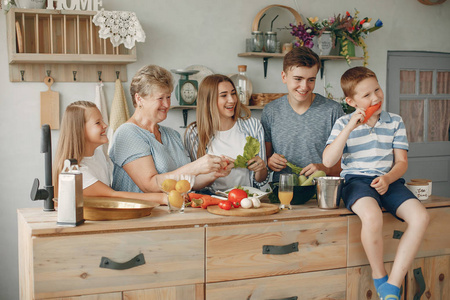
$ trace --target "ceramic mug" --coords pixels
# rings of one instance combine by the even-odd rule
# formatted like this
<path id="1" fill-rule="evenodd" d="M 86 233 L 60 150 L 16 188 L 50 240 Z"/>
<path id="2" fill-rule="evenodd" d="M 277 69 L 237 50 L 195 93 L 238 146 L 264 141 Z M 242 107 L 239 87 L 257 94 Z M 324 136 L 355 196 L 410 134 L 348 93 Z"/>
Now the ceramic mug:
<path id="1" fill-rule="evenodd" d="M 414 182 L 423 182 L 427 183 L 429 188 L 428 193 L 430 197 L 432 194 L 432 180 L 426 179 L 412 179 L 409 181 Z"/>
<path id="2" fill-rule="evenodd" d="M 421 201 L 426 200 L 427 200 L 429 196 L 429 186 L 427 182 L 410 182 L 406 183 L 407 188 Z"/>

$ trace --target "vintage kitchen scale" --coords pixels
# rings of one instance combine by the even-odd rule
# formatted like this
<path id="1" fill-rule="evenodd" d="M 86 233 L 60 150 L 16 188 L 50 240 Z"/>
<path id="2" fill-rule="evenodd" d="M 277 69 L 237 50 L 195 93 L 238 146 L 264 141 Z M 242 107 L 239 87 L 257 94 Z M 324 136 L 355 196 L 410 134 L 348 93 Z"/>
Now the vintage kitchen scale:
<path id="1" fill-rule="evenodd" d="M 198 84 L 197 80 L 189 79 L 189 75 L 193 75 L 199 72 L 198 70 L 171 69 L 172 72 L 181 75 L 177 86 L 175 92 L 180 105 L 186 105 L 195 106 L 197 98 L 198 90 Z"/>

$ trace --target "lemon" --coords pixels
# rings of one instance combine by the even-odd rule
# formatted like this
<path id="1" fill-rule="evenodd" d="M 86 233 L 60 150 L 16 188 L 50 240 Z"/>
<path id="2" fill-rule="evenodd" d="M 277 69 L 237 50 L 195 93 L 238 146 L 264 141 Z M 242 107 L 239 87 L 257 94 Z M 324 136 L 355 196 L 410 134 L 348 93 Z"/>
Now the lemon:
<path id="1" fill-rule="evenodd" d="M 162 184 L 161 186 L 162 190 L 166 192 L 171 192 L 169 191 L 175 190 L 175 188 L 177 181 L 173 179 L 165 179 Z"/>
<path id="2" fill-rule="evenodd" d="M 188 192 L 190 189 L 190 184 L 188 180 L 181 180 L 177 182 L 175 186 L 175 190 L 182 194 Z"/>
<path id="3" fill-rule="evenodd" d="M 174 190 L 173 190 L 169 192 L 168 198 L 170 205 L 177 208 L 181 208 L 183 204 L 184 200 L 180 193 L 178 191 Z"/>

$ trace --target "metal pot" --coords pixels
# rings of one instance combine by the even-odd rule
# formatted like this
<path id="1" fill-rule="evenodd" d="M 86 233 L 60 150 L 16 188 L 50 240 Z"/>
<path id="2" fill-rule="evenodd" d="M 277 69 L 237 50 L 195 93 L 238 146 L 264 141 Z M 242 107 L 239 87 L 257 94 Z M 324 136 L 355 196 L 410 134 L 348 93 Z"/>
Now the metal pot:
<path id="1" fill-rule="evenodd" d="M 342 185 L 345 180 L 341 177 L 318 177 L 313 179 L 316 186 L 317 197 L 318 203 L 318 207 L 324 209 L 334 209 L 339 207 L 339 204 L 341 195 Z"/>

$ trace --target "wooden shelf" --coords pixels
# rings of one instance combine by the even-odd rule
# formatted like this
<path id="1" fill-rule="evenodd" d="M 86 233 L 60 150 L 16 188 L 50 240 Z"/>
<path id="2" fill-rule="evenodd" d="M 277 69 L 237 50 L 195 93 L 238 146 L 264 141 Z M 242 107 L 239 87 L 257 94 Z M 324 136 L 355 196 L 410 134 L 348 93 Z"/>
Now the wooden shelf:
<path id="1" fill-rule="evenodd" d="M 12 8 L 7 15 L 8 53 L 11 81 L 42 81 L 50 71 L 55 81 L 78 82 L 87 82 L 98 81 L 100 77 L 102 81 L 114 81 L 119 77 L 123 82 L 127 80 L 125 65 L 136 61 L 136 48 L 128 49 L 121 45 L 115 48 L 108 39 L 100 39 L 99 34 L 100 27 L 94 25 L 92 21 L 97 12 L 91 11 L 58 10 L 36 9 L 26 9 Z"/>
<path id="2" fill-rule="evenodd" d="M 256 52 L 246 52 L 244 53 L 240 53 L 239 52 L 238 57 L 262 58 L 263 58 L 264 70 L 264 77 L 265 79 L 267 75 L 268 59 L 273 58 L 284 58 L 285 54 L 281 53 Z M 325 61 L 330 60 L 345 60 L 345 57 L 343 56 L 327 55 L 329 56 L 319 56 L 322 65 L 320 71 L 321 75 L 321 79 L 323 77 L 324 65 Z M 362 60 L 365 58 L 361 57 L 350 57 L 350 60 Z"/>

